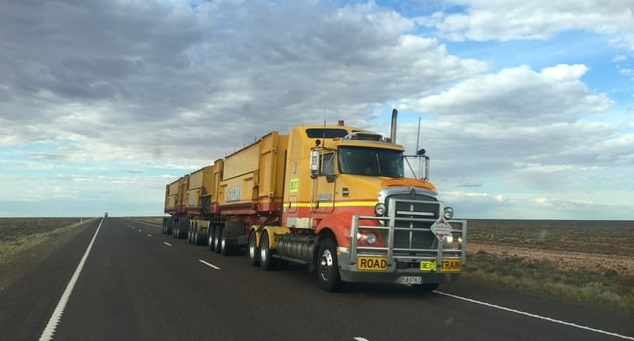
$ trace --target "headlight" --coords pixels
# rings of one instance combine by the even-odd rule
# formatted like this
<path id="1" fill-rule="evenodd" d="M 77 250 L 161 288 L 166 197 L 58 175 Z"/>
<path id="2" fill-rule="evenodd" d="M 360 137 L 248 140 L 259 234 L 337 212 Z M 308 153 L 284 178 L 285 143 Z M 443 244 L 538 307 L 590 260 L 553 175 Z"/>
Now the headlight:
<path id="1" fill-rule="evenodd" d="M 363 233 L 358 233 L 357 236 L 357 240 L 368 244 L 373 245 L 377 242 L 377 237 L 374 233 L 370 232 L 367 232 Z"/>
<path id="2" fill-rule="evenodd" d="M 375 205 L 375 214 L 378 216 L 382 216 L 385 214 L 386 210 L 386 206 L 382 203 L 377 203 L 379 204 Z"/>
<path id="3" fill-rule="evenodd" d="M 446 207 L 445 206 L 443 215 L 445 219 L 449 220 L 453 218 L 454 212 L 453 208 L 449 207 Z"/>
<path id="4" fill-rule="evenodd" d="M 366 240 L 368 244 L 374 245 L 376 243 L 377 239 L 376 235 L 373 233 L 370 233 L 366 234 L 367 239 Z"/>

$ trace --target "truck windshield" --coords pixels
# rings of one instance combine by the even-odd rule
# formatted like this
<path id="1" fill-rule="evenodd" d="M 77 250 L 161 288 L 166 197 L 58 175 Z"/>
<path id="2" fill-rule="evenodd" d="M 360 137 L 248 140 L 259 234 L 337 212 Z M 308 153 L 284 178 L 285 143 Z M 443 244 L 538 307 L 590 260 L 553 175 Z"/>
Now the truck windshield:
<path id="1" fill-rule="evenodd" d="M 396 178 L 404 178 L 403 156 L 403 152 L 394 150 L 362 147 L 340 147 L 338 155 L 338 165 L 340 174 L 352 174 L 374 176 L 382 176 Z"/>

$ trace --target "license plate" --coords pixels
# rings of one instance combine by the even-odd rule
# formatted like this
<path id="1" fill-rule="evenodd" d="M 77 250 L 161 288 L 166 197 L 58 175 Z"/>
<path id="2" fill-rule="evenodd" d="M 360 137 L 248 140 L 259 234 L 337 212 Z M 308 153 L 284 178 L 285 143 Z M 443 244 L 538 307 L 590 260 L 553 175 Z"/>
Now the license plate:
<path id="1" fill-rule="evenodd" d="M 442 262 L 441 271 L 444 272 L 460 272 L 461 270 L 461 260 L 459 259 L 443 259 Z"/>
<path id="2" fill-rule="evenodd" d="M 411 276 L 400 276 L 396 282 L 396 283 L 401 284 L 409 285 L 418 284 L 422 284 L 422 280 L 421 277 Z"/>
<path id="3" fill-rule="evenodd" d="M 387 257 L 369 256 L 357 256 L 357 270 L 370 271 L 383 271 L 387 269 Z"/>
<path id="4" fill-rule="evenodd" d="M 461 259 L 443 259 L 441 266 L 441 272 L 461 272 Z M 437 267 L 435 261 L 420 261 L 420 271 L 436 271 Z"/>
<path id="5" fill-rule="evenodd" d="M 436 262 L 434 261 L 421 261 L 420 264 L 420 270 L 423 271 L 435 271 L 436 269 Z"/>

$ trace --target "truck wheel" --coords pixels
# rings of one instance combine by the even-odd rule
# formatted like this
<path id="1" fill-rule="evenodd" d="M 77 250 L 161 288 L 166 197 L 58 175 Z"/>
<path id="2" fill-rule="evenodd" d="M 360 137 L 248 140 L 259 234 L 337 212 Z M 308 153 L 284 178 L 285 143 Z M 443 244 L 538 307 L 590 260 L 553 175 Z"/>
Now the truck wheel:
<path id="1" fill-rule="evenodd" d="M 220 239 L 223 228 L 222 226 L 217 226 L 216 228 L 214 242 L 214 250 L 216 253 L 220 253 Z"/>
<path id="2" fill-rule="evenodd" d="M 257 266 L 259 265 L 258 252 L 259 251 L 256 244 L 256 234 L 255 232 L 251 232 L 249 236 L 248 243 L 248 250 L 249 264 L 253 266 Z"/>
<path id="3" fill-rule="evenodd" d="M 215 237 L 214 239 L 215 233 L 215 227 L 210 225 L 209 229 L 208 230 L 208 246 L 210 251 L 214 251 Z"/>
<path id="4" fill-rule="evenodd" d="M 227 256 L 231 254 L 232 248 L 229 241 L 227 241 L 227 230 L 226 225 L 222 230 L 220 244 L 220 253 L 225 256 Z"/>
<path id="5" fill-rule="evenodd" d="M 317 274 L 319 286 L 325 291 L 330 292 L 335 292 L 341 289 L 343 283 L 340 279 L 338 263 L 336 251 L 336 245 L 332 238 L 326 238 L 320 245 L 317 262 Z"/>
<path id="6" fill-rule="evenodd" d="M 272 252 L 270 248 L 269 238 L 268 236 L 268 232 L 264 232 L 261 238 L 260 245 L 260 251 L 259 255 L 260 265 L 263 270 L 268 271 L 273 269 L 277 264 L 277 259 L 272 258 Z"/>
<path id="7" fill-rule="evenodd" d="M 193 243 L 195 246 L 199 246 L 201 244 L 200 241 L 198 230 L 196 230 L 193 235 L 194 235 L 193 238 Z"/>

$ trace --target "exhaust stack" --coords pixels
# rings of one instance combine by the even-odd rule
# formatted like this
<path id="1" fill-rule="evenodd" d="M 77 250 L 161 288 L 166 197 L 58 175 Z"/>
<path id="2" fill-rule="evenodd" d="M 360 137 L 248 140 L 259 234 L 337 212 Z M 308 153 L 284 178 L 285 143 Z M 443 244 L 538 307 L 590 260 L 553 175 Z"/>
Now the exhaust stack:
<path id="1" fill-rule="evenodd" d="M 391 143 L 396 144 L 396 133 L 397 117 L 398 113 L 397 109 L 393 109 L 392 114 L 391 122 L 391 126 L 390 139 Z"/>

